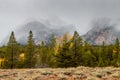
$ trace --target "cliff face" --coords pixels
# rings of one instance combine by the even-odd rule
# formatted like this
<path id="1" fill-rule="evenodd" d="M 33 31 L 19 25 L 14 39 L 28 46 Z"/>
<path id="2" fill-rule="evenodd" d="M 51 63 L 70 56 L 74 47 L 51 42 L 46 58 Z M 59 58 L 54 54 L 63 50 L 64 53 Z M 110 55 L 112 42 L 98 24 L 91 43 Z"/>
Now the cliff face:
<path id="1" fill-rule="evenodd" d="M 84 40 L 90 43 L 91 44 L 97 45 L 101 45 L 103 42 L 104 41 L 106 45 L 108 45 L 115 42 L 115 39 L 118 38 L 120 39 L 120 32 L 118 31 L 113 27 L 105 27 L 103 28 L 95 27 L 89 31 L 84 35 L 82 36 Z"/>

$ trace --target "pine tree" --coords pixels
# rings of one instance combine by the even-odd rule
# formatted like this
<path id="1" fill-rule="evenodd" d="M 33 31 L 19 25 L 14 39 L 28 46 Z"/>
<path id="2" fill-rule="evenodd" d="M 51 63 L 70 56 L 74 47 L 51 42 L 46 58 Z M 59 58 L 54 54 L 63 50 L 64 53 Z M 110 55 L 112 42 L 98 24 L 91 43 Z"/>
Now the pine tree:
<path id="1" fill-rule="evenodd" d="M 119 40 L 120 39 L 116 38 L 115 47 L 118 52 L 119 50 Z"/>
<path id="2" fill-rule="evenodd" d="M 41 45 L 39 49 L 40 62 L 40 64 L 39 62 L 40 67 L 48 67 L 48 62 L 49 64 L 48 57 L 48 49 L 45 45 L 43 41 L 42 40 Z"/>
<path id="3" fill-rule="evenodd" d="M 56 61 L 57 67 L 74 67 L 73 58 L 73 54 L 71 50 L 71 44 L 72 44 L 70 40 L 68 40 L 67 35 L 68 34 L 64 34 L 63 37 L 63 38 L 61 42 L 62 43 L 60 47 L 59 45 L 58 53 L 54 56 L 56 57 Z"/>
<path id="4" fill-rule="evenodd" d="M 81 60 L 82 66 L 95 66 L 95 62 L 96 58 L 93 54 L 92 51 L 92 46 L 91 48 L 90 44 L 88 44 L 85 40 L 84 45 L 82 48 L 83 50 L 81 58 L 82 58 L 82 62 Z"/>
<path id="5" fill-rule="evenodd" d="M 56 65 L 52 65 L 55 64 L 55 59 L 54 55 L 57 53 L 55 53 L 56 45 L 56 39 L 54 34 L 53 33 L 50 39 L 50 43 L 49 46 L 48 50 L 49 49 L 47 53 L 48 53 L 48 60 L 49 62 L 48 63 L 50 67 L 54 67 Z"/>
<path id="6" fill-rule="evenodd" d="M 99 60 L 98 65 L 101 67 L 107 66 L 109 64 L 108 60 L 108 56 L 106 47 L 104 41 L 101 47 L 100 47 Z"/>
<path id="7" fill-rule="evenodd" d="M 89 67 L 94 66 L 94 62 L 96 58 L 95 57 L 91 52 L 92 51 L 88 50 L 83 54 L 82 58 L 83 60 L 82 59 L 83 63 L 82 61 L 83 65 L 81 66 L 91 66 Z"/>
<path id="8" fill-rule="evenodd" d="M 70 42 L 65 42 L 67 43 L 64 43 L 62 47 L 59 47 L 58 54 L 56 56 L 56 63 L 58 67 L 64 67 L 62 68 L 70 67 L 74 67 L 72 56 L 70 45 Z"/>
<path id="9" fill-rule="evenodd" d="M 120 66 L 120 51 L 119 44 L 119 40 L 120 39 L 116 38 L 115 46 L 113 56 L 114 61 L 113 59 L 113 65 L 116 66 Z"/>
<path id="10" fill-rule="evenodd" d="M 74 66 L 78 66 L 82 64 L 81 63 L 82 57 L 81 59 L 82 55 L 81 51 L 83 44 L 82 39 L 77 32 L 78 31 L 75 31 L 73 37 L 71 41 L 73 45 L 71 49 L 72 49 L 73 56 L 73 60 Z"/>
<path id="11" fill-rule="evenodd" d="M 55 49 L 54 48 L 56 45 L 56 39 L 54 34 L 53 33 L 50 39 L 50 44 L 49 45 L 51 49 Z"/>
<path id="12" fill-rule="evenodd" d="M 98 55 L 98 59 L 97 66 L 102 67 L 104 67 L 104 63 L 102 57 L 102 50 L 99 46 L 99 48 L 98 52 L 97 52 L 99 56 Z"/>
<path id="13" fill-rule="evenodd" d="M 113 50 L 112 45 L 108 45 L 110 46 L 107 46 L 106 51 L 106 56 L 107 66 L 111 66 L 113 60 L 113 56 L 112 53 L 113 55 Z"/>
<path id="14" fill-rule="evenodd" d="M 9 42 L 7 44 L 6 57 L 5 66 L 3 67 L 7 68 L 11 68 L 12 69 L 17 67 L 18 59 L 18 45 L 14 35 L 14 32 L 12 32 L 10 38 L 9 37 Z"/>
<path id="15" fill-rule="evenodd" d="M 35 66 L 35 61 L 36 63 L 35 54 L 35 47 L 34 43 L 33 34 L 31 30 L 29 33 L 28 40 L 26 48 L 25 57 L 25 67 L 30 68 L 36 67 Z"/>

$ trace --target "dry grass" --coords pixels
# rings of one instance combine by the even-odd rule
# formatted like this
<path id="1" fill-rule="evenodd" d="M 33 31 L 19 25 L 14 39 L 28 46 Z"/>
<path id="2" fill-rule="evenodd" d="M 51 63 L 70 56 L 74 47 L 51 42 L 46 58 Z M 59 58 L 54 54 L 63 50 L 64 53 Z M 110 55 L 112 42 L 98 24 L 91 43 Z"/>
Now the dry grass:
<path id="1" fill-rule="evenodd" d="M 120 68 L 108 67 L 100 68 L 98 67 L 94 68 L 84 67 L 80 66 L 82 67 L 72 68 L 56 68 L 52 69 L 50 68 L 34 69 L 12 69 L 14 70 L 6 69 L 0 69 L 0 80 L 120 80 Z"/>

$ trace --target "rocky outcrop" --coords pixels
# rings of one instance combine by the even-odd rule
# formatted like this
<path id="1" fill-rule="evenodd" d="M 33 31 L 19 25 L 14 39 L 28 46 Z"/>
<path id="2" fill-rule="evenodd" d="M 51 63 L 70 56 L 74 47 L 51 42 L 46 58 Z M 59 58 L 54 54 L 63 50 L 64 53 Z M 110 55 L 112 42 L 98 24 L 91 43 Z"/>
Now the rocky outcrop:
<path id="1" fill-rule="evenodd" d="M 108 45 L 114 43 L 116 38 L 119 38 L 120 40 L 120 34 L 119 36 L 120 32 L 118 31 L 113 27 L 105 27 L 103 28 L 95 27 L 89 31 L 84 35 L 82 36 L 84 40 L 90 43 L 91 44 L 97 45 L 101 45 L 103 42 L 104 41 L 106 45 Z"/>

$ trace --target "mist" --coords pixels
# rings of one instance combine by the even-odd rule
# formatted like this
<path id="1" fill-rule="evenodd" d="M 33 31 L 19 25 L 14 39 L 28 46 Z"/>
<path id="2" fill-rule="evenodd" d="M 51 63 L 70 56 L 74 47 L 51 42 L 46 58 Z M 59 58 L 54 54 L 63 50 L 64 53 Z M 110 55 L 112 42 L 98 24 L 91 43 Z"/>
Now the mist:
<path id="1" fill-rule="evenodd" d="M 49 27 L 55 28 L 60 27 L 56 25 L 75 25 L 76 28 L 80 35 L 82 35 L 84 34 L 92 28 L 92 21 L 96 20 L 97 19 L 106 17 L 109 18 L 111 23 L 114 24 L 115 22 L 117 28 L 119 29 L 120 19 L 120 9 L 119 11 L 120 5 L 120 0 L 0 0 L 0 27 L 1 29 L 0 34 L 5 34 L 0 36 L 0 42 L 8 35 L 9 35 L 11 31 L 15 31 L 20 25 L 24 24 L 29 21 L 33 21 L 36 20 L 41 22 L 46 23 L 46 25 L 52 24 L 53 25 Z"/>

